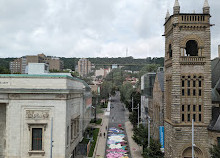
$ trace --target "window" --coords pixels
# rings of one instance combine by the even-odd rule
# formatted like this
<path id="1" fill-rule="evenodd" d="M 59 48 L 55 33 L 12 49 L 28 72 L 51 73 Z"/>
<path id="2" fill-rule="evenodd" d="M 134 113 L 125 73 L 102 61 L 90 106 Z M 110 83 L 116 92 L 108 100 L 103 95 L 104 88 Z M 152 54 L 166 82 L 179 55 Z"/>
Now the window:
<path id="1" fill-rule="evenodd" d="M 32 128 L 32 150 L 42 150 L 42 128 Z"/>
<path id="2" fill-rule="evenodd" d="M 184 118 L 184 114 L 182 114 L 182 121 L 183 123 L 185 119 Z"/>
<path id="3" fill-rule="evenodd" d="M 196 121 L 196 114 L 193 114 L 193 120 Z"/>
<path id="4" fill-rule="evenodd" d="M 188 105 L 188 111 L 190 111 L 190 105 Z"/>
<path id="5" fill-rule="evenodd" d="M 196 81 L 193 81 L 193 87 L 196 87 Z"/>
<path id="6" fill-rule="evenodd" d="M 202 81 L 199 81 L 199 87 L 203 86 L 202 85 Z"/>
<path id="7" fill-rule="evenodd" d="M 189 88 L 190 86 L 190 81 L 188 79 L 188 84 L 187 84 Z"/>
<path id="8" fill-rule="evenodd" d="M 202 92 L 200 88 L 199 90 L 199 96 L 203 95 L 202 94 Z"/>
<path id="9" fill-rule="evenodd" d="M 187 90 L 187 95 L 190 96 L 190 89 Z"/>
<path id="10" fill-rule="evenodd" d="M 169 48 L 169 58 L 172 58 L 172 47 L 170 43 Z"/>
<path id="11" fill-rule="evenodd" d="M 196 105 L 193 105 L 193 110 L 195 113 L 196 109 Z"/>
<path id="12" fill-rule="evenodd" d="M 201 112 L 201 108 L 202 108 L 200 104 L 199 106 L 199 112 Z"/>
<path id="13" fill-rule="evenodd" d="M 196 96 L 196 91 L 197 90 L 193 89 L 193 96 Z"/>
<path id="14" fill-rule="evenodd" d="M 182 105 L 182 111 L 184 111 L 184 105 Z"/>
<path id="15" fill-rule="evenodd" d="M 182 89 L 182 96 L 186 95 L 184 93 L 184 89 Z"/>
<path id="16" fill-rule="evenodd" d="M 188 114 L 188 122 L 190 122 L 190 114 Z"/>
<path id="17" fill-rule="evenodd" d="M 184 87 L 185 86 L 184 81 L 183 79 L 182 81 L 182 87 Z"/>
<path id="18" fill-rule="evenodd" d="M 201 116 L 201 114 L 199 114 L 199 122 L 201 122 L 202 121 Z"/>
<path id="19" fill-rule="evenodd" d="M 186 44 L 186 52 L 187 56 L 198 56 L 198 45 L 196 41 L 194 40 L 189 40 Z"/>

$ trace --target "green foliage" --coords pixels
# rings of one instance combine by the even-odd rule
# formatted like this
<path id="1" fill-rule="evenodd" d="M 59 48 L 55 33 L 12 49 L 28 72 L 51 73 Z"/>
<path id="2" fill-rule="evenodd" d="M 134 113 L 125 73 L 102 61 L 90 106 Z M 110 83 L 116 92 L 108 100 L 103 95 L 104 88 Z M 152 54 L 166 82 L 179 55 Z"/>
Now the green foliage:
<path id="1" fill-rule="evenodd" d="M 128 83 L 123 84 L 120 89 L 121 101 L 126 104 L 127 108 L 128 107 L 131 101 L 131 95 L 134 91 L 132 84 L 130 82 L 126 82 Z"/>
<path id="2" fill-rule="evenodd" d="M 75 71 L 76 72 L 71 72 L 71 75 L 74 77 L 79 77 L 79 73 Z"/>
<path id="3" fill-rule="evenodd" d="M 0 66 L 0 74 L 10 74 L 10 73 L 9 69 L 8 69 L 4 67 Z"/>
<path id="4" fill-rule="evenodd" d="M 89 122 L 91 123 L 94 123 L 100 125 L 102 121 L 102 119 L 101 118 L 97 118 L 95 123 L 95 119 L 93 119 Z"/>
<path id="5" fill-rule="evenodd" d="M 135 127 L 134 130 L 133 140 L 139 145 L 146 147 L 148 143 L 148 132 L 146 127 L 145 127 L 141 124 L 140 123 L 139 128 Z"/>
<path id="6" fill-rule="evenodd" d="M 101 86 L 101 90 L 100 94 L 101 98 L 106 99 L 110 98 L 109 97 L 109 93 L 110 94 L 112 90 L 112 86 L 111 82 L 107 81 L 104 81 Z"/>
<path id="7" fill-rule="evenodd" d="M 220 158 L 220 144 L 216 145 L 213 145 L 212 148 L 209 149 L 211 156 L 211 158 Z"/>
<path id="8" fill-rule="evenodd" d="M 133 125 L 135 128 L 137 126 L 138 120 L 138 114 L 136 110 L 133 111 L 133 112 L 129 114 L 129 120 Z"/>
<path id="9" fill-rule="evenodd" d="M 93 155 L 96 144 L 99 131 L 99 128 L 95 128 L 93 131 L 93 141 L 90 148 L 89 153 L 89 155 L 87 156 L 92 157 Z"/>
<path id="10" fill-rule="evenodd" d="M 158 68 L 158 67 L 162 66 L 158 64 L 147 64 L 149 65 L 145 65 L 141 70 L 139 74 L 140 76 L 140 77 L 145 74 L 151 72 L 156 72 Z"/>
<path id="11" fill-rule="evenodd" d="M 144 149 L 143 156 L 145 158 L 163 158 L 164 156 L 164 155 L 161 151 L 161 149 L 160 151 L 161 146 L 159 142 L 159 141 L 151 139 L 150 142 L 150 148 L 145 147 Z"/>

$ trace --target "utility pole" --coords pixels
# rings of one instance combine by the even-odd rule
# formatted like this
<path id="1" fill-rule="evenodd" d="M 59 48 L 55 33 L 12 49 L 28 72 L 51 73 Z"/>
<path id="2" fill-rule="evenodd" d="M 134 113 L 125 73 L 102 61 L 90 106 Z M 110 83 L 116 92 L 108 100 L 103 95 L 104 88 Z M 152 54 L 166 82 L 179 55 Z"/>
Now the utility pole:
<path id="1" fill-rule="evenodd" d="M 140 118 L 139 113 L 139 103 L 137 108 L 133 108 L 132 106 L 132 112 L 133 110 L 134 109 L 138 109 L 138 129 L 139 127 L 139 116 Z M 132 98 L 132 103 L 133 101 L 133 96 Z"/>
<path id="2" fill-rule="evenodd" d="M 192 119 L 192 158 L 194 158 L 194 119 Z"/>
<path id="3" fill-rule="evenodd" d="M 50 153 L 50 158 L 52 158 L 52 154 L 53 142 L 53 116 L 51 119 L 51 140 Z"/>

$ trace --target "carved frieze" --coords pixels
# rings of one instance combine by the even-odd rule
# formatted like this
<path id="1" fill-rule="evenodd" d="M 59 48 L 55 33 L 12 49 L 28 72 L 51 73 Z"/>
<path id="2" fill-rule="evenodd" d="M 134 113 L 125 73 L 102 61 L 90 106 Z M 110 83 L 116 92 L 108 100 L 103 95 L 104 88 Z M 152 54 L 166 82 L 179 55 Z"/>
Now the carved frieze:
<path id="1" fill-rule="evenodd" d="M 26 113 L 26 119 L 49 119 L 49 111 L 47 110 L 27 110 Z"/>

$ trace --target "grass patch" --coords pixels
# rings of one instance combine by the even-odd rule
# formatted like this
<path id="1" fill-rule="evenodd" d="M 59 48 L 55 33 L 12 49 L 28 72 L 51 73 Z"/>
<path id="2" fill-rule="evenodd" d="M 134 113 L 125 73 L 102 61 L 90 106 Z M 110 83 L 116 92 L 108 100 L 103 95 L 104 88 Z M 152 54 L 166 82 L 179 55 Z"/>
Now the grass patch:
<path id="1" fill-rule="evenodd" d="M 92 157 L 93 155 L 96 144 L 99 131 L 99 128 L 95 128 L 93 131 L 93 141 L 91 145 L 88 157 Z"/>
<path id="2" fill-rule="evenodd" d="M 97 118 L 96 120 L 96 124 L 100 125 L 102 121 L 102 119 L 101 118 Z M 95 123 L 95 119 L 93 119 L 89 122 L 91 123 Z"/>

